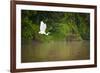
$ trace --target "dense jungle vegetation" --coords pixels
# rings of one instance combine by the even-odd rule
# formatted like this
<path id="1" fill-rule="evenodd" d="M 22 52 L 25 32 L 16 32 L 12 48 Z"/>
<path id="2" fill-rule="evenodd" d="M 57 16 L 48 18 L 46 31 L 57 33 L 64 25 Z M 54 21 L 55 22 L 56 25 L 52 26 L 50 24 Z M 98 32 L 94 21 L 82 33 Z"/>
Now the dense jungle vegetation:
<path id="1" fill-rule="evenodd" d="M 67 12 L 61 12 L 45 11 L 40 11 L 26 10 L 22 10 L 21 13 L 21 36 L 22 40 L 34 40 L 42 42 L 47 42 L 48 40 L 48 42 L 52 40 L 89 40 L 90 38 L 90 14 L 88 13 L 83 13 Z M 46 32 L 50 32 L 50 33 L 47 37 L 47 35 L 40 34 L 38 33 L 40 28 L 40 23 L 42 20 L 45 24 L 46 22 L 47 27 Z"/>

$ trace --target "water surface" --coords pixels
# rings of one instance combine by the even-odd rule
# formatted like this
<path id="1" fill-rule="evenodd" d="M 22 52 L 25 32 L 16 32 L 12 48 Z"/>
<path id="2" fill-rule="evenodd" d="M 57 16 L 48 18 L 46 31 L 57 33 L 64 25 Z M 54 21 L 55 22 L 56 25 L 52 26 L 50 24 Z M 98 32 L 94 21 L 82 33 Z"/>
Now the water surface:
<path id="1" fill-rule="evenodd" d="M 21 50 L 21 61 L 24 62 L 38 62 L 53 61 L 63 61 L 67 60 L 65 61 L 70 60 L 85 60 L 90 58 L 90 45 L 89 43 L 91 42 L 84 40 L 86 41 L 53 41 L 49 42 L 41 43 L 34 41 L 30 41 L 22 43 Z"/>

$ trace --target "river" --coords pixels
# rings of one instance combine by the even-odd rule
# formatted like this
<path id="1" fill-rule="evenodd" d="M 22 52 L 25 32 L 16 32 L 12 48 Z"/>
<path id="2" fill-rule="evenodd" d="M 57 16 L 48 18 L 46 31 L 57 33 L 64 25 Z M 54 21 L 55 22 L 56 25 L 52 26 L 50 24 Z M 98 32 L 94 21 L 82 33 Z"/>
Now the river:
<path id="1" fill-rule="evenodd" d="M 86 60 L 90 58 L 90 42 L 86 40 L 84 41 L 50 41 L 52 42 L 39 43 L 34 41 L 26 42 L 21 44 L 21 62 L 38 62 L 53 61 L 60 61 L 75 60 Z"/>

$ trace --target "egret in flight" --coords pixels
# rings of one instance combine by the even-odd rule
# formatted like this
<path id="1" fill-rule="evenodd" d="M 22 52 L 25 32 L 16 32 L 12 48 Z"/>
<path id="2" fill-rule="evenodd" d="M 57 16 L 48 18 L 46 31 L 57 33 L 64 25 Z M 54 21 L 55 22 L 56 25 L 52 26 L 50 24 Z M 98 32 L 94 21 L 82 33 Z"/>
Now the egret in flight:
<path id="1" fill-rule="evenodd" d="M 40 29 L 39 34 L 42 34 L 49 35 L 49 31 L 47 34 L 46 32 L 46 28 L 47 28 L 46 24 L 42 21 L 40 23 Z"/>

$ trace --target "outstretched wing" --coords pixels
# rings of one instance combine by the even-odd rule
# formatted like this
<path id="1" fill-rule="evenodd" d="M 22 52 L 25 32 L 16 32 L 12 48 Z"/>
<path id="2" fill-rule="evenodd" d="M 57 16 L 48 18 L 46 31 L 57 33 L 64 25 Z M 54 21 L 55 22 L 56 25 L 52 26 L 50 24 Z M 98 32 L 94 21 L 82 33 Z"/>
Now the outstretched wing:
<path id="1" fill-rule="evenodd" d="M 45 32 L 46 28 L 46 25 L 42 20 L 40 26 L 40 31 L 41 31 Z"/>

